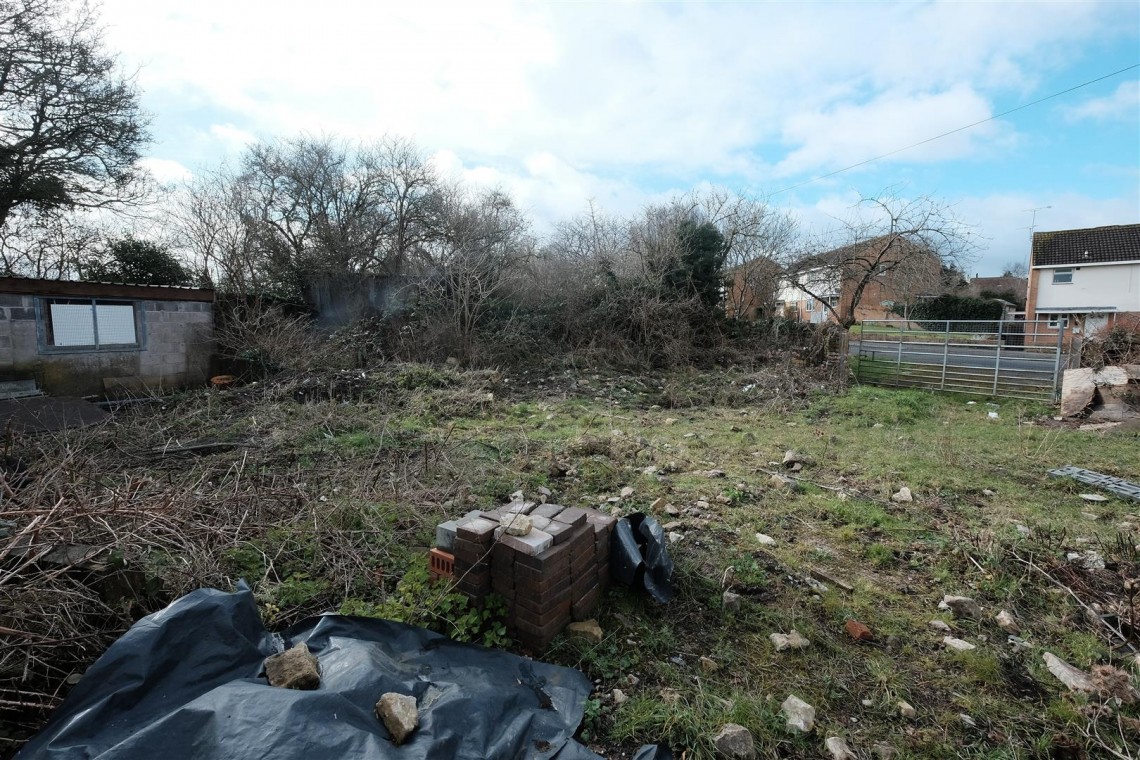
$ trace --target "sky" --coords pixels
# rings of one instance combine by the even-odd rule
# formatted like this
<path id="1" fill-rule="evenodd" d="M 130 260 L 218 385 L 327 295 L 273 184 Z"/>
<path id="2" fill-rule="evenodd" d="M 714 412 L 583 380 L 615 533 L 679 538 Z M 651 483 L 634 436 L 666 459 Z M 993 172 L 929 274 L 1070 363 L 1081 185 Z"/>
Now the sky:
<path id="1" fill-rule="evenodd" d="M 712 2 L 381 2 L 374 0 L 199 0 L 175 3 L 150 0 L 102 0 L 107 44 L 137 76 L 144 106 L 153 116 L 154 142 L 144 162 L 160 181 L 177 181 L 237 158 L 247 143 L 306 133 L 365 139 L 393 134 L 414 139 L 446 175 L 510 192 L 542 231 L 594 204 L 614 214 L 635 214 L 642 206 L 709 184 L 760 197 L 794 213 L 806 229 L 821 231 L 838 225 L 859 198 L 890 191 L 905 198 L 930 195 L 953 204 L 960 219 L 975 226 L 983 245 L 970 274 L 998 275 L 1007 263 L 1028 260 L 1031 224 L 1039 231 L 1140 222 L 1140 36 L 1139 2 L 806 3 Z M 1128 67 L 1126 71 L 973 127 L 846 171 L 839 170 L 1081 85 Z"/>

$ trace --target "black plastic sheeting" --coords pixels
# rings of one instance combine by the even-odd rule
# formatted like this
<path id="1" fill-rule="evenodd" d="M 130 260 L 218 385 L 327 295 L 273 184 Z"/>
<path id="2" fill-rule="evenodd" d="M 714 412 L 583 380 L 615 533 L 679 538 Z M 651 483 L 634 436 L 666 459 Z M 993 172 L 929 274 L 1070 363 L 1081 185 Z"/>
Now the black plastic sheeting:
<path id="1" fill-rule="evenodd" d="M 41 733 L 25 746 L 17 758 L 98 758 L 102 760 L 211 760 L 385 758 L 458 760 L 500 758 L 594 760 L 599 757 L 573 739 L 592 685 L 580 671 L 529 660 L 509 653 L 456 642 L 424 629 L 382 620 L 329 615 L 305 621 L 278 636 L 264 630 L 251 592 L 242 583 L 234 594 L 208 589 L 193 592 L 138 622 L 90 668 Z M 268 686 L 262 671 L 265 658 L 303 640 L 318 658 L 322 681 L 317 691 L 298 691 Z M 421 719 L 417 731 L 401 746 L 394 745 L 373 707 L 381 695 L 392 691 L 416 696 Z M 636 754 L 637 760 L 669 760 L 668 749 L 647 745 Z"/>
<path id="2" fill-rule="evenodd" d="M 611 548 L 611 574 L 622 584 L 645 591 L 656 601 L 663 604 L 668 602 L 672 596 L 671 578 L 674 568 L 673 562 L 668 555 L 664 530 L 653 517 L 640 513 L 635 513 L 618 521 L 613 534 Z"/>

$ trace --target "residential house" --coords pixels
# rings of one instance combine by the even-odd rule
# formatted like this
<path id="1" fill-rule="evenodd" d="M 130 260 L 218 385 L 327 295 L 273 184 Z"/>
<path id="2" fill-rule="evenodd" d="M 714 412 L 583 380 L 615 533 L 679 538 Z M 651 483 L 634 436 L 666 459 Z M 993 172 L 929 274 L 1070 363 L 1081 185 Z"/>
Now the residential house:
<path id="1" fill-rule="evenodd" d="M 1116 324 L 1140 319 L 1140 224 L 1033 233 L 1026 311 L 1026 320 L 1044 319 L 1053 333 L 1064 325 L 1073 335 L 1089 335 Z"/>
<path id="2" fill-rule="evenodd" d="M 881 237 L 855 245 L 841 247 L 803 260 L 795 275 L 782 281 L 776 308 L 792 318 L 819 323 L 837 320 L 835 313 L 846 314 L 854 306 L 853 314 L 856 321 L 900 318 L 895 305 L 911 304 L 920 298 L 934 296 L 940 287 L 941 263 L 937 255 L 923 250 L 916 250 L 906 239 Z M 862 293 L 858 292 L 860 283 L 864 283 Z"/>
<path id="3" fill-rule="evenodd" d="M 209 365 L 213 350 L 213 314 L 214 290 L 208 289 L 0 277 L 0 382 L 33 380 L 46 393 L 65 395 L 99 395 L 152 388 L 169 388 L 204 383 L 209 375 Z"/>

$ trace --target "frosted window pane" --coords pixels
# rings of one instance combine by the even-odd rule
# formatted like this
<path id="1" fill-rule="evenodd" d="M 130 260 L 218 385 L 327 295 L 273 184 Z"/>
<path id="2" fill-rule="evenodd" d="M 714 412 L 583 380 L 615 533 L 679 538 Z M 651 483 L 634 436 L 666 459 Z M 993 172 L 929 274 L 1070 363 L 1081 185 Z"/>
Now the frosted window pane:
<path id="1" fill-rule="evenodd" d="M 95 344 L 93 312 L 90 304 L 50 304 L 52 335 L 52 346 L 91 346 Z"/>
<path id="2" fill-rule="evenodd" d="M 118 305 L 96 304 L 96 312 L 98 323 L 98 335 L 100 345 L 127 344 L 136 344 L 134 309 L 132 305 Z"/>

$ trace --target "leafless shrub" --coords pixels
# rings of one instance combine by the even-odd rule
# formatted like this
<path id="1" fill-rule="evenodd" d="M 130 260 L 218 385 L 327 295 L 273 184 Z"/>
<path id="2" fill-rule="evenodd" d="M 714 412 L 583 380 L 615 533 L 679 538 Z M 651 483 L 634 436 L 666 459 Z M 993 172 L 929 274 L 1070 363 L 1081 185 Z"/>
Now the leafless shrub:
<path id="1" fill-rule="evenodd" d="M 262 376 L 286 370 L 305 370 L 336 365 L 335 359 L 343 358 L 338 346 L 312 328 L 308 315 L 288 315 L 281 306 L 253 301 L 230 309 L 220 319 L 215 331 L 215 339 L 221 352 L 230 358 L 246 363 L 255 375 Z"/>

